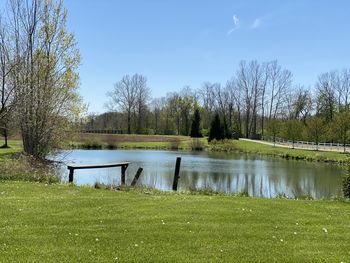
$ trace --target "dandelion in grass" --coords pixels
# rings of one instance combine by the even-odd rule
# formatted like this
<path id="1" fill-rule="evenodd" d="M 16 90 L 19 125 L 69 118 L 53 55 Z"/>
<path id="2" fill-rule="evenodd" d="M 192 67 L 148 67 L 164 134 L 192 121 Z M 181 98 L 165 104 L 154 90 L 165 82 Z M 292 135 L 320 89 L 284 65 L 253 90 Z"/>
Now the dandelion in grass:
<path id="1" fill-rule="evenodd" d="M 297 232 L 294 232 L 294 235 L 297 235 Z"/>
<path id="2" fill-rule="evenodd" d="M 99 241 L 99 239 L 97 238 L 94 240 Z"/>
<path id="3" fill-rule="evenodd" d="M 284 240 L 282 239 L 279 240 L 282 242 L 284 242 Z"/>
<path id="4" fill-rule="evenodd" d="M 135 244 L 135 247 L 138 247 L 138 244 Z"/>

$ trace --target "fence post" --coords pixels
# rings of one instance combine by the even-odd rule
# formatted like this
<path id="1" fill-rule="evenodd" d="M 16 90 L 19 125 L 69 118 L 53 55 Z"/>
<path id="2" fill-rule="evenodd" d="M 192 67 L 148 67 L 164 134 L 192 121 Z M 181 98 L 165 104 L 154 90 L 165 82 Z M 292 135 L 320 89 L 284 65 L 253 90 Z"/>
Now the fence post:
<path id="1" fill-rule="evenodd" d="M 135 175 L 135 176 L 131 184 L 131 186 L 135 186 L 143 170 L 143 168 L 139 167 L 139 168 L 136 174 Z"/>
<path id="2" fill-rule="evenodd" d="M 181 157 L 177 157 L 176 162 L 174 177 L 172 190 L 175 191 L 177 191 L 178 181 L 178 179 L 181 177 L 179 176 L 181 161 Z"/>

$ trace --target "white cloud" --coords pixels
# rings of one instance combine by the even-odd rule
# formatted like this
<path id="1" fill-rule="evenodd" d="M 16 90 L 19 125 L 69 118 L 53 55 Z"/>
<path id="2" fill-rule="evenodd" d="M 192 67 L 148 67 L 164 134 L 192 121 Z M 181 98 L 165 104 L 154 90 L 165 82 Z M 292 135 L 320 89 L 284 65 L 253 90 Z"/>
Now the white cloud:
<path id="1" fill-rule="evenodd" d="M 228 37 L 230 35 L 240 27 L 240 21 L 237 15 L 233 15 L 233 28 L 230 29 L 227 33 Z"/>
<path id="2" fill-rule="evenodd" d="M 258 18 L 256 18 L 251 26 L 252 29 L 256 29 L 260 27 L 262 24 L 262 19 Z"/>

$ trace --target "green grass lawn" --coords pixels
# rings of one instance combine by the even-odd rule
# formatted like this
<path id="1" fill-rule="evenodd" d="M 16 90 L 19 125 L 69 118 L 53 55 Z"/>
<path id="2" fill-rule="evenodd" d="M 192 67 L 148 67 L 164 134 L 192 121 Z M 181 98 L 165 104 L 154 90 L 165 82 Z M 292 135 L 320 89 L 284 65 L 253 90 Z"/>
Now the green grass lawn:
<path id="1" fill-rule="evenodd" d="M 345 154 L 338 152 L 333 152 L 319 151 L 309 150 L 293 149 L 263 144 L 255 142 L 239 140 L 231 140 L 227 141 L 214 143 L 209 145 L 210 149 L 214 151 L 238 151 L 248 153 L 267 155 L 278 157 L 311 161 L 334 162 L 341 163 L 345 163 L 350 161 L 350 154 Z"/>
<path id="2" fill-rule="evenodd" d="M 50 185 L 10 181 L 0 183 L 0 262 L 7 262 L 350 262 L 350 203 L 341 201 L 320 201 L 248 198 L 243 197 L 170 194 L 141 190 L 121 192 L 63 185 Z"/>

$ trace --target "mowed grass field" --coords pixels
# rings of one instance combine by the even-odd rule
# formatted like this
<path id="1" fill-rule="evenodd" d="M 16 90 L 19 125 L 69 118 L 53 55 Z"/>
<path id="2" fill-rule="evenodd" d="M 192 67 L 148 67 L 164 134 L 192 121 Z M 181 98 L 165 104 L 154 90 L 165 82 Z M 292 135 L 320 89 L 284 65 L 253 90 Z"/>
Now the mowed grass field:
<path id="1" fill-rule="evenodd" d="M 140 189 L 125 191 L 116 191 L 66 185 L 8 181 L 0 181 L 0 262 L 350 262 L 350 202 L 342 200 L 303 200 L 269 199 L 182 193 L 162 193 L 154 190 Z M 21 143 L 17 141 L 10 141 L 11 149 L 0 149 L 0 165 L 10 159 L 13 153 L 21 151 Z M 243 147 L 255 147 L 255 143 L 243 142 Z M 241 141 L 233 141 L 236 145 Z"/>
<path id="2" fill-rule="evenodd" d="M 267 155 L 276 157 L 280 157 L 288 159 L 293 159 L 310 161 L 329 162 L 341 163 L 341 164 L 350 162 L 350 153 L 343 154 L 345 153 L 330 151 L 320 151 L 310 150 L 294 149 L 281 147 L 269 145 L 251 141 L 239 140 L 225 140 L 227 141 L 213 143 L 208 146 L 213 151 L 225 151 L 227 152 L 236 151 L 255 154 Z"/>
<path id="3" fill-rule="evenodd" d="M 149 190 L 133 190 L 126 192 L 60 185 L 49 185 L 33 183 L 8 181 L 0 183 L 0 262 L 350 262 L 350 203 L 345 201 L 322 201 L 248 198 L 244 197 L 195 195 L 153 192 Z"/>

